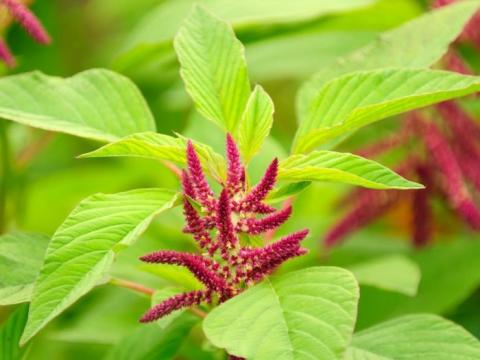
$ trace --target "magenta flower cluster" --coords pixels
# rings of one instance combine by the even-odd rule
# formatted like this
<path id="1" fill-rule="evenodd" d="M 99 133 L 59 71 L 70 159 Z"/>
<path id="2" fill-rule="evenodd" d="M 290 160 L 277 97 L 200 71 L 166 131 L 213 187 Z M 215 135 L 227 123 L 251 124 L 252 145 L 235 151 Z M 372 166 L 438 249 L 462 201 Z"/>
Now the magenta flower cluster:
<path id="1" fill-rule="evenodd" d="M 0 5 L 4 6 L 15 20 L 25 29 L 34 40 L 41 44 L 49 44 L 51 41 L 50 37 L 41 23 L 38 19 L 24 4 L 17 0 L 0 0 Z M 0 58 L 8 67 L 14 67 L 16 63 L 14 58 L 6 42 L 2 39 L 0 39 Z"/>
<path id="2" fill-rule="evenodd" d="M 184 196 L 183 206 L 186 223 L 184 232 L 191 234 L 196 241 L 202 253 L 196 254 L 165 250 L 156 252 L 143 256 L 141 260 L 150 263 L 172 264 L 185 267 L 204 285 L 204 289 L 179 294 L 169 298 L 152 308 L 141 318 L 141 322 L 149 322 L 160 318 L 176 310 L 204 303 L 221 303 L 238 294 L 248 287 L 262 280 L 286 260 L 306 253 L 307 249 L 301 248 L 300 243 L 308 234 L 308 229 L 293 233 L 273 243 L 256 248 L 242 245 L 240 240 L 241 236 L 255 236 L 276 229 L 288 219 L 292 211 L 290 204 L 279 211 L 265 203 L 265 199 L 276 183 L 278 168 L 278 160 L 274 159 L 257 185 L 249 189 L 246 183 L 245 168 L 242 164 L 238 148 L 232 137 L 228 133 L 226 142 L 227 166 L 227 178 L 217 199 L 207 181 L 197 152 L 192 142 L 188 142 L 186 154 L 188 169 L 182 172 L 182 181 Z"/>

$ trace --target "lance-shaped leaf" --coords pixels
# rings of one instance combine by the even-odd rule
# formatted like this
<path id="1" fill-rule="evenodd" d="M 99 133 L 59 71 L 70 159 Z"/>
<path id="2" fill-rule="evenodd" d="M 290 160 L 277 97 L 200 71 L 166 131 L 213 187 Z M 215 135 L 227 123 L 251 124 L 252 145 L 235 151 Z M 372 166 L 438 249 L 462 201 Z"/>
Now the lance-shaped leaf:
<path id="1" fill-rule="evenodd" d="M 377 287 L 389 291 L 401 293 L 410 296 L 415 296 L 417 292 L 421 276 L 419 266 L 411 260 L 404 256 L 400 255 L 392 255 L 353 265 L 349 269 L 355 276 L 361 285 L 367 285 Z"/>
<path id="2" fill-rule="evenodd" d="M 214 17 L 200 7 L 195 6 L 179 31 L 174 43 L 175 49 L 181 65 L 181 75 L 185 83 L 186 87 L 198 110 L 201 114 L 221 127 L 233 133 L 237 127 L 250 95 L 250 86 L 247 71 L 243 45 L 237 40 L 231 27 L 226 23 Z"/>
<path id="3" fill-rule="evenodd" d="M 239 144 L 244 161 L 247 162 L 259 151 L 265 139 L 269 135 L 273 120 L 274 105 L 271 99 L 261 86 L 256 86 L 249 99 L 244 113 L 241 119 L 238 130 L 238 138 Z"/>
<path id="4" fill-rule="evenodd" d="M 417 69 L 384 69 L 378 70 L 352 73 L 333 80 L 324 85 L 317 93 L 308 111 L 306 118 L 301 123 L 294 142 L 294 152 L 299 153 L 308 152 L 329 140 L 351 132 L 381 119 L 411 110 L 476 92 L 480 89 L 480 77 L 459 75 L 453 72 Z"/>
<path id="5" fill-rule="evenodd" d="M 106 145 L 94 151 L 80 156 L 81 158 L 98 157 L 138 157 L 162 160 L 172 161 L 182 165 L 186 165 L 186 152 L 187 140 L 182 137 L 177 138 L 162 134 L 147 132 L 132 135 Z M 209 146 L 198 142 L 194 142 L 195 148 L 199 156 L 203 169 L 216 178 L 222 179 L 225 178 L 225 161 L 223 157 L 217 153 Z"/>
<path id="6" fill-rule="evenodd" d="M 307 181 L 331 181 L 348 183 L 365 187 L 377 189 L 415 189 L 422 188 L 422 185 L 405 179 L 391 170 L 376 162 L 353 154 L 328 151 L 315 151 L 307 155 L 293 155 L 281 162 L 279 172 L 279 179 L 292 182 Z"/>
<path id="7" fill-rule="evenodd" d="M 203 323 L 204 332 L 210 341 L 218 347 L 224 348 L 231 354 L 253 360 L 263 360 L 280 359 L 284 360 L 303 359 L 317 359 L 321 353 L 324 359 L 341 359 L 350 341 L 356 317 L 358 295 L 358 286 L 352 274 L 344 269 L 331 267 L 313 267 L 268 279 L 221 305 L 208 314 Z"/>
<path id="8" fill-rule="evenodd" d="M 115 253 L 123 247 L 130 245 L 146 228 L 152 220 L 154 216 L 176 205 L 178 194 L 170 190 L 153 188 L 136 190 L 114 194 L 100 194 L 94 195 L 82 201 L 72 212 L 55 233 L 48 247 L 44 263 L 34 288 L 28 320 L 22 339 L 22 343 L 26 342 L 54 318 L 104 279 L 115 257 Z"/>
<path id="9" fill-rule="evenodd" d="M 24 359 L 24 356 L 29 347 L 27 346 L 19 347 L 19 341 L 27 319 L 28 311 L 28 305 L 24 304 L 17 308 L 0 327 L 0 358 L 3 360 L 19 360 Z"/>
<path id="10" fill-rule="evenodd" d="M 304 120 L 317 93 L 326 82 L 342 75 L 361 70 L 367 70 L 390 67 L 415 68 L 425 68 L 429 67 L 439 60 L 447 50 L 450 43 L 456 39 L 463 29 L 465 25 L 480 5 L 479 1 L 462 1 L 425 14 L 395 29 L 383 33 L 376 39 L 362 48 L 336 60 L 332 65 L 326 66 L 311 79 L 303 85 L 298 94 L 297 101 L 297 114 L 300 121 Z"/>
<path id="11" fill-rule="evenodd" d="M 73 135 L 103 141 L 111 141 L 137 132 L 148 131 L 155 131 L 155 125 L 153 117 L 145 101 L 137 87 L 127 78 L 111 71 L 99 69 L 93 69 L 78 74 L 70 78 L 65 79 L 46 75 L 39 72 L 35 72 L 11 76 L 0 79 L 0 117 L 30 126 L 52 131 L 62 132 Z"/>
<path id="12" fill-rule="evenodd" d="M 6 305 L 19 303 L 29 301 L 35 280 L 43 263 L 45 253 L 49 240 L 47 236 L 37 234 L 17 233 L 12 233 L 0 236 L 0 272 L 2 275 L 0 278 L 0 305 Z"/>
<path id="13" fill-rule="evenodd" d="M 354 335 L 351 347 L 347 353 L 345 360 L 392 360 L 411 359 L 434 360 L 471 360 L 480 358 L 480 341 L 461 327 L 436 315 L 421 314 L 405 316 L 388 321 L 362 331 Z"/>

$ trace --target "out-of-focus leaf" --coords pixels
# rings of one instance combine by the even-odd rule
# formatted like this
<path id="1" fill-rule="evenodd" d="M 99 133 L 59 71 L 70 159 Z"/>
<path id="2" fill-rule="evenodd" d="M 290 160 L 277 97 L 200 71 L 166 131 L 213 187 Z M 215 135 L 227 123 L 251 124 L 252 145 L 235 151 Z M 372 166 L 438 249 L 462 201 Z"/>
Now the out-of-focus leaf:
<path id="1" fill-rule="evenodd" d="M 0 78 L 0 116 L 5 119 L 14 121 L 26 125 L 52 131 L 62 132 L 73 135 L 103 141 L 111 141 L 133 133 L 147 131 L 155 131 L 155 123 L 151 113 L 143 97 L 135 85 L 127 78 L 111 71 L 100 69 L 93 69 L 78 74 L 70 78 L 65 79 L 46 75 L 39 72 L 35 72 Z"/>
<path id="2" fill-rule="evenodd" d="M 0 237 L 0 274 L 2 274 L 0 278 L 0 305 L 6 305 L 19 303 L 29 301 L 35 280 L 43 263 L 45 253 L 49 240 L 47 236 L 37 234 L 17 233 L 6 234 Z"/>
<path id="3" fill-rule="evenodd" d="M 139 157 L 171 161 L 184 165 L 186 164 L 186 138 L 177 138 L 162 134 L 147 132 L 149 133 L 138 133 L 108 144 L 94 151 L 80 156 L 81 158 L 100 157 Z M 197 151 L 204 169 L 217 179 L 223 179 L 225 171 L 225 162 L 222 156 L 213 151 L 211 147 L 198 142 L 194 142 Z"/>
<path id="4" fill-rule="evenodd" d="M 348 183 L 376 189 L 416 189 L 424 187 L 420 184 L 409 181 L 382 165 L 374 161 L 353 154 L 328 151 L 315 151 L 307 155 L 293 155 L 281 162 L 278 175 L 280 180 L 296 182 L 305 181 L 332 181 Z"/>
<path id="5" fill-rule="evenodd" d="M 250 95 L 250 83 L 248 77 L 243 45 L 237 40 L 233 31 L 228 24 L 214 17 L 198 6 L 195 6 L 176 36 L 174 46 L 181 65 L 180 73 L 187 89 L 197 108 L 201 114 L 221 127 L 233 133 L 237 128 Z"/>
<path id="6" fill-rule="evenodd" d="M 358 294 L 358 286 L 352 274 L 344 269 L 331 267 L 314 267 L 282 275 L 272 279 L 268 279 L 221 305 L 209 313 L 203 323 L 205 334 L 214 345 L 226 349 L 231 354 L 255 360 L 316 358 L 321 354 L 325 354 L 324 359 L 341 359 L 349 343 L 355 322 Z"/>
<path id="7" fill-rule="evenodd" d="M 344 135 L 381 119 L 446 100 L 467 95 L 480 90 L 480 77 L 466 76 L 451 72 L 422 69 L 382 69 L 348 74 L 327 83 L 317 92 L 310 105 L 306 116 L 300 124 L 294 142 L 293 149 L 295 153 L 306 153 L 329 140 Z"/>
<path id="8" fill-rule="evenodd" d="M 411 359 L 434 360 L 449 360 L 453 359 L 464 360 L 471 360 L 480 358 L 480 342 L 463 328 L 449 321 L 434 315 L 422 315 L 405 316 L 380 324 L 355 334 L 353 338 L 352 345 L 349 349 L 345 358 L 347 360 L 392 360 Z"/>
<path id="9" fill-rule="evenodd" d="M 349 54 L 339 59 L 330 66 L 326 66 L 309 81 L 304 84 L 298 94 L 297 101 L 297 110 L 298 120 L 301 122 L 306 118 L 315 96 L 325 83 L 334 78 L 350 72 L 390 67 L 399 67 L 418 68 L 429 67 L 441 58 L 448 48 L 449 44 L 455 40 L 463 29 L 466 23 L 478 8 L 480 4 L 478 1 L 462 1 L 457 4 L 453 4 L 428 13 L 397 28 L 384 33 L 377 39 L 364 47 Z"/>
<path id="10" fill-rule="evenodd" d="M 122 193 L 112 194 L 98 194 L 86 199 L 79 204 L 55 233 L 47 249 L 46 258 L 34 288 L 28 320 L 22 339 L 22 343 L 26 342 L 46 325 L 50 321 L 103 280 L 115 257 L 115 252 L 132 243 L 147 227 L 155 215 L 174 206 L 179 195 L 171 190 L 161 189 L 140 189 Z"/>
<path id="11" fill-rule="evenodd" d="M 261 86 L 256 86 L 249 99 L 239 125 L 238 132 L 238 141 L 244 162 L 249 162 L 252 157 L 259 151 L 262 146 L 265 139 L 269 135 L 273 122 L 274 105 L 271 99 Z"/>
<path id="12" fill-rule="evenodd" d="M 417 292 L 421 276 L 420 270 L 417 264 L 403 255 L 393 255 L 377 259 L 372 260 L 351 266 L 349 269 L 355 276 L 360 284 L 374 286 L 389 291 L 399 292 L 411 296 L 415 296 Z"/>
<path id="13" fill-rule="evenodd" d="M 0 358 L 3 360 L 21 360 L 28 349 L 28 346 L 19 347 L 19 341 L 27 319 L 28 311 L 28 305 L 22 305 L 14 311 L 7 319 L 5 323 L 0 326 Z"/>

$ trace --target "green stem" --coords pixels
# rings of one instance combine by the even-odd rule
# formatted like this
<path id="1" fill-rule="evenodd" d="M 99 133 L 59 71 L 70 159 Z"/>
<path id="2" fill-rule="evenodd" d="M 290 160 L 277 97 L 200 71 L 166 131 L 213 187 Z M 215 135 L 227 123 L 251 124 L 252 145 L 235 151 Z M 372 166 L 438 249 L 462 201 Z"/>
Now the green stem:
<path id="1" fill-rule="evenodd" d="M 7 197 L 8 191 L 8 186 L 11 173 L 10 154 L 10 147 L 8 139 L 7 128 L 7 122 L 4 120 L 0 120 L 0 160 L 1 164 L 0 185 L 0 234 L 4 232 L 6 228 L 7 221 L 6 216 Z"/>

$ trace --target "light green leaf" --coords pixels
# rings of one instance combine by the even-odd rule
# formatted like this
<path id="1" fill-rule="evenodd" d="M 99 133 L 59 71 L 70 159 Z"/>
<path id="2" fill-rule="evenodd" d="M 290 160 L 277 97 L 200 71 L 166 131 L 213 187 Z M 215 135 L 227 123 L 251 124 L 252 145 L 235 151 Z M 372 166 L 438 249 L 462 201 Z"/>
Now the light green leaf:
<path id="1" fill-rule="evenodd" d="M 180 73 L 185 83 L 186 88 L 193 100 L 199 112 L 204 116 L 226 130 L 234 133 L 237 127 L 250 95 L 250 86 L 247 71 L 243 45 L 237 40 L 231 27 L 226 23 L 214 17 L 196 5 L 184 23 L 175 39 L 174 46 L 181 65 Z"/>
<path id="2" fill-rule="evenodd" d="M 238 139 L 240 148 L 244 161 L 247 162 L 259 151 L 262 146 L 265 139 L 269 135 L 273 122 L 274 105 L 271 99 L 261 86 L 257 85 L 251 95 L 246 106 L 246 108 L 240 122 L 238 130 Z"/>
<path id="3" fill-rule="evenodd" d="M 351 266 L 349 269 L 356 277 L 360 284 L 374 286 L 389 291 L 399 292 L 411 296 L 415 296 L 417 292 L 421 276 L 420 269 L 416 263 L 404 256 L 400 255 L 393 255 L 377 259 L 372 260 Z"/>
<path id="4" fill-rule="evenodd" d="M 82 201 L 72 212 L 55 233 L 47 249 L 45 261 L 35 285 L 27 324 L 21 342 L 25 343 L 50 321 L 103 280 L 114 259 L 116 251 L 131 244 L 147 227 L 155 215 L 174 206 L 179 195 L 171 190 L 161 189 L 140 189 L 122 193 L 112 194 L 100 194 L 94 195 Z"/>
<path id="5" fill-rule="evenodd" d="M 279 186 L 268 194 L 266 201 L 269 203 L 275 203 L 283 201 L 292 196 L 298 194 L 308 187 L 312 183 L 309 181 L 303 181 L 299 182 L 289 183 Z"/>
<path id="6" fill-rule="evenodd" d="M 433 360 L 471 360 L 480 358 L 480 342 L 463 328 L 449 321 L 434 315 L 421 314 L 401 317 L 375 326 L 360 332 L 354 335 L 351 347 L 347 353 L 346 360 L 397 360 L 410 359 Z"/>
<path id="7" fill-rule="evenodd" d="M 184 290 L 202 289 L 203 286 L 188 269 L 174 265 L 166 264 L 141 264 L 140 269 L 155 275 L 167 281 L 172 284 L 178 285 L 180 287 Z"/>
<path id="8" fill-rule="evenodd" d="M 280 162 L 279 172 L 278 176 L 280 180 L 296 182 L 301 181 L 331 181 L 348 183 L 365 187 L 377 189 L 416 189 L 424 187 L 420 184 L 409 181 L 382 165 L 374 161 L 353 154 L 328 151 L 315 151 L 307 155 L 293 155 L 286 159 Z"/>
<path id="9" fill-rule="evenodd" d="M 27 319 L 28 311 L 28 305 L 24 304 L 17 308 L 7 319 L 5 323 L 0 326 L 0 359 L 5 360 L 21 360 L 28 349 L 28 345 L 20 348 L 19 341 Z"/>
<path id="10" fill-rule="evenodd" d="M 162 134 L 148 132 L 146 133 L 138 133 L 108 144 L 96 150 L 86 154 L 81 155 L 80 158 L 101 157 L 138 157 L 172 161 L 184 165 L 186 164 L 186 138 L 177 138 Z M 214 177 L 220 179 L 225 178 L 225 161 L 222 156 L 213 151 L 211 147 L 194 141 L 195 146 L 200 158 L 203 168 Z"/>
<path id="11" fill-rule="evenodd" d="M 355 322 L 358 297 L 358 286 L 352 274 L 344 269 L 332 267 L 313 267 L 268 279 L 221 305 L 208 314 L 203 323 L 204 332 L 210 341 L 218 347 L 227 349 L 229 353 L 252 360 L 261 360 L 318 359 L 321 353 L 323 359 L 341 359 L 349 343 Z"/>
<path id="12" fill-rule="evenodd" d="M 383 69 L 378 70 L 352 73 L 333 80 L 324 85 L 317 93 L 308 111 L 306 118 L 301 123 L 297 132 L 293 148 L 296 153 L 303 153 L 308 152 L 327 141 L 350 132 L 387 117 L 450 99 L 467 95 L 480 90 L 480 77 L 466 76 L 451 72 L 419 69 Z"/>
<path id="13" fill-rule="evenodd" d="M 164 360 L 173 359 L 180 348 L 191 329 L 199 320 L 194 315 L 187 313 L 183 313 L 168 326 L 163 330 L 154 324 L 143 325 L 136 331 L 128 336 L 123 340 L 109 352 L 105 359 L 108 360 L 153 360 L 160 359 Z"/>
<path id="14" fill-rule="evenodd" d="M 33 285 L 42 265 L 45 253 L 49 240 L 47 236 L 37 234 L 17 233 L 6 234 L 0 237 L 0 275 L 0 305 L 6 305 L 19 303 L 29 301 L 33 289 Z"/>
<path id="15" fill-rule="evenodd" d="M 479 1 L 463 1 L 428 13 L 397 28 L 381 34 L 376 40 L 361 48 L 339 59 L 330 65 L 326 66 L 309 81 L 304 84 L 298 94 L 297 101 L 297 113 L 299 121 L 303 121 L 307 116 L 310 107 L 316 95 L 325 83 L 335 78 L 348 73 L 361 70 L 367 70 L 390 67 L 417 68 L 429 67 L 440 59 L 447 50 L 450 43 L 456 39 L 468 21 L 480 5 Z"/>
<path id="16" fill-rule="evenodd" d="M 93 69 L 78 74 L 70 78 L 65 79 L 46 75 L 39 72 L 35 72 L 0 78 L 0 117 L 26 125 L 52 131 L 62 132 L 73 135 L 103 141 L 111 141 L 133 133 L 145 131 L 156 131 L 155 123 L 152 115 L 143 97 L 135 85 L 127 78 L 111 71 L 100 69 Z"/>

